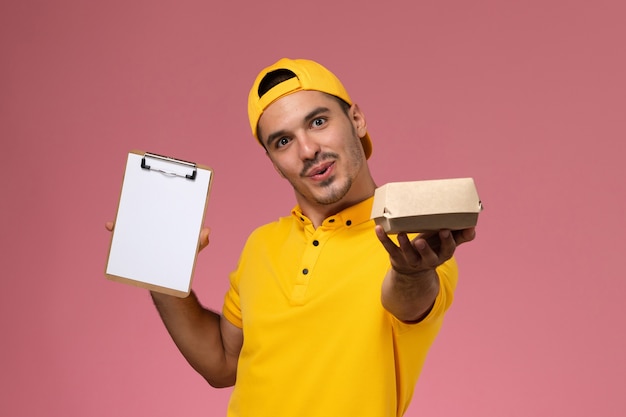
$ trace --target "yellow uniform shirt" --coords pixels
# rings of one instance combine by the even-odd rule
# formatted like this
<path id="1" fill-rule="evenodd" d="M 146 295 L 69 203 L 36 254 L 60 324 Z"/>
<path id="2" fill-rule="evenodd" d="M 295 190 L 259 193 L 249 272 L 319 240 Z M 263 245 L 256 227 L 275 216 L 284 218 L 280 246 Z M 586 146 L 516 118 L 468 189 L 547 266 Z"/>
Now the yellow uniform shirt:
<path id="1" fill-rule="evenodd" d="M 327 417 L 342 416 L 375 417 L 400 416 L 406 411 L 428 350 L 440 329 L 444 313 L 451 304 L 457 280 L 457 269 L 454 258 L 438 268 L 442 289 L 430 314 L 419 324 L 401 323 L 381 306 L 381 284 L 390 265 L 389 256 L 375 235 L 373 222 L 370 218 L 373 199 L 371 198 L 326 219 L 318 229 L 296 207 L 290 216 L 258 228 L 250 236 L 241 255 L 237 269 L 231 274 L 231 286 L 226 296 L 223 313 L 231 323 L 243 329 L 244 341 L 238 364 L 237 378 L 228 409 L 228 417 Z"/>

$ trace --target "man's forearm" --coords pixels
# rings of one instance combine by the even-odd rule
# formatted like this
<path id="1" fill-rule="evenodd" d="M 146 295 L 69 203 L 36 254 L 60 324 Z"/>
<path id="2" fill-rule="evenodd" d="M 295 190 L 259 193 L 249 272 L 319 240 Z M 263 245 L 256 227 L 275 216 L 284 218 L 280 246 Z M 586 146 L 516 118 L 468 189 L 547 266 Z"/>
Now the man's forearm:
<path id="1" fill-rule="evenodd" d="M 417 322 L 424 318 L 431 310 L 438 294 L 440 286 L 438 274 L 435 269 L 430 269 L 411 276 L 401 275 L 391 268 L 388 272 L 384 280 L 382 288 L 381 298 L 384 308 L 400 320 L 406 322 Z"/>
<path id="2" fill-rule="evenodd" d="M 235 381 L 236 364 L 227 356 L 222 338 L 221 323 L 221 317 L 218 313 L 208 310 L 202 306 L 193 292 L 187 298 L 180 298 L 155 292 L 151 292 L 154 303 L 168 331 L 176 345 L 191 366 L 207 380 L 212 386 L 221 387 L 233 385 Z"/>

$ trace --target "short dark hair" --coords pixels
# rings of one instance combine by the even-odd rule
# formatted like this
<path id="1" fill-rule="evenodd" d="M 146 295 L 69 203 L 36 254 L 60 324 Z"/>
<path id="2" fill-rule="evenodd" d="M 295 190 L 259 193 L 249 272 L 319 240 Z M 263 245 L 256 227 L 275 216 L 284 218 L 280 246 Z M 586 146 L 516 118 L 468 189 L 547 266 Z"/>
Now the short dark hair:
<path id="1" fill-rule="evenodd" d="M 289 79 L 297 77 L 295 73 L 290 70 L 286 69 L 277 69 L 266 74 L 259 84 L 258 91 L 259 98 L 261 97 L 277 85 Z M 324 93 L 336 98 L 344 112 L 345 112 L 347 115 L 351 105 L 344 100 L 336 96 L 326 93 Z"/>
<path id="2" fill-rule="evenodd" d="M 289 79 L 296 77 L 296 74 L 290 70 L 286 69 L 277 69 L 266 74 L 259 84 L 258 91 L 259 98 L 261 97 L 274 87 L 279 84 Z"/>

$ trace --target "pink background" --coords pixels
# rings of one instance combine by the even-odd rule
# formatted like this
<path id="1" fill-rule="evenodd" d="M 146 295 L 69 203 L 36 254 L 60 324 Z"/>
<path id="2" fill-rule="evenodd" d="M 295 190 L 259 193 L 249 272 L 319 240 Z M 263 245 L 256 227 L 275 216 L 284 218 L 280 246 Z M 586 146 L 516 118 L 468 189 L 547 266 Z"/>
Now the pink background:
<path id="1" fill-rule="evenodd" d="M 215 177 L 206 222 L 212 229 L 212 244 L 199 258 L 194 286 L 207 306 L 220 310 L 227 279 L 247 235 L 256 226 L 286 214 L 295 202 L 289 185 L 280 180 L 250 135 L 246 114 L 246 94 L 258 70 L 282 56 L 315 58 L 337 73 L 366 114 L 375 146 L 371 164 L 377 182 L 473 176 L 485 206 L 476 241 L 458 251 L 462 274 L 455 303 L 418 384 L 409 416 L 622 416 L 626 414 L 624 231 L 626 101 L 625 8 L 622 1 L 504 1 L 299 2 L 270 0 L 261 2 L 6 0 L 0 4 L 0 133 L 2 148 L 2 250 L 0 416 L 224 416 L 229 390 L 213 390 L 186 364 L 167 335 L 145 290 L 106 280 L 103 274 L 110 236 L 102 224 L 114 216 L 127 152 L 131 149 L 149 150 L 213 166 Z"/>

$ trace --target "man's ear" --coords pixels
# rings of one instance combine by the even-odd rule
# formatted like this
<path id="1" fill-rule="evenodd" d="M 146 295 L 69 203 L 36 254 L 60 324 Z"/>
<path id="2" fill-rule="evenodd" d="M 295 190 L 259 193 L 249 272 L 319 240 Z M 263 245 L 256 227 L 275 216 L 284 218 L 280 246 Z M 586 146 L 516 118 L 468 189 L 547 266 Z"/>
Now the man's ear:
<path id="1" fill-rule="evenodd" d="M 367 125 L 366 120 L 364 114 L 355 102 L 350 108 L 349 114 L 352 122 L 359 137 L 362 138 L 367 132 Z"/>

